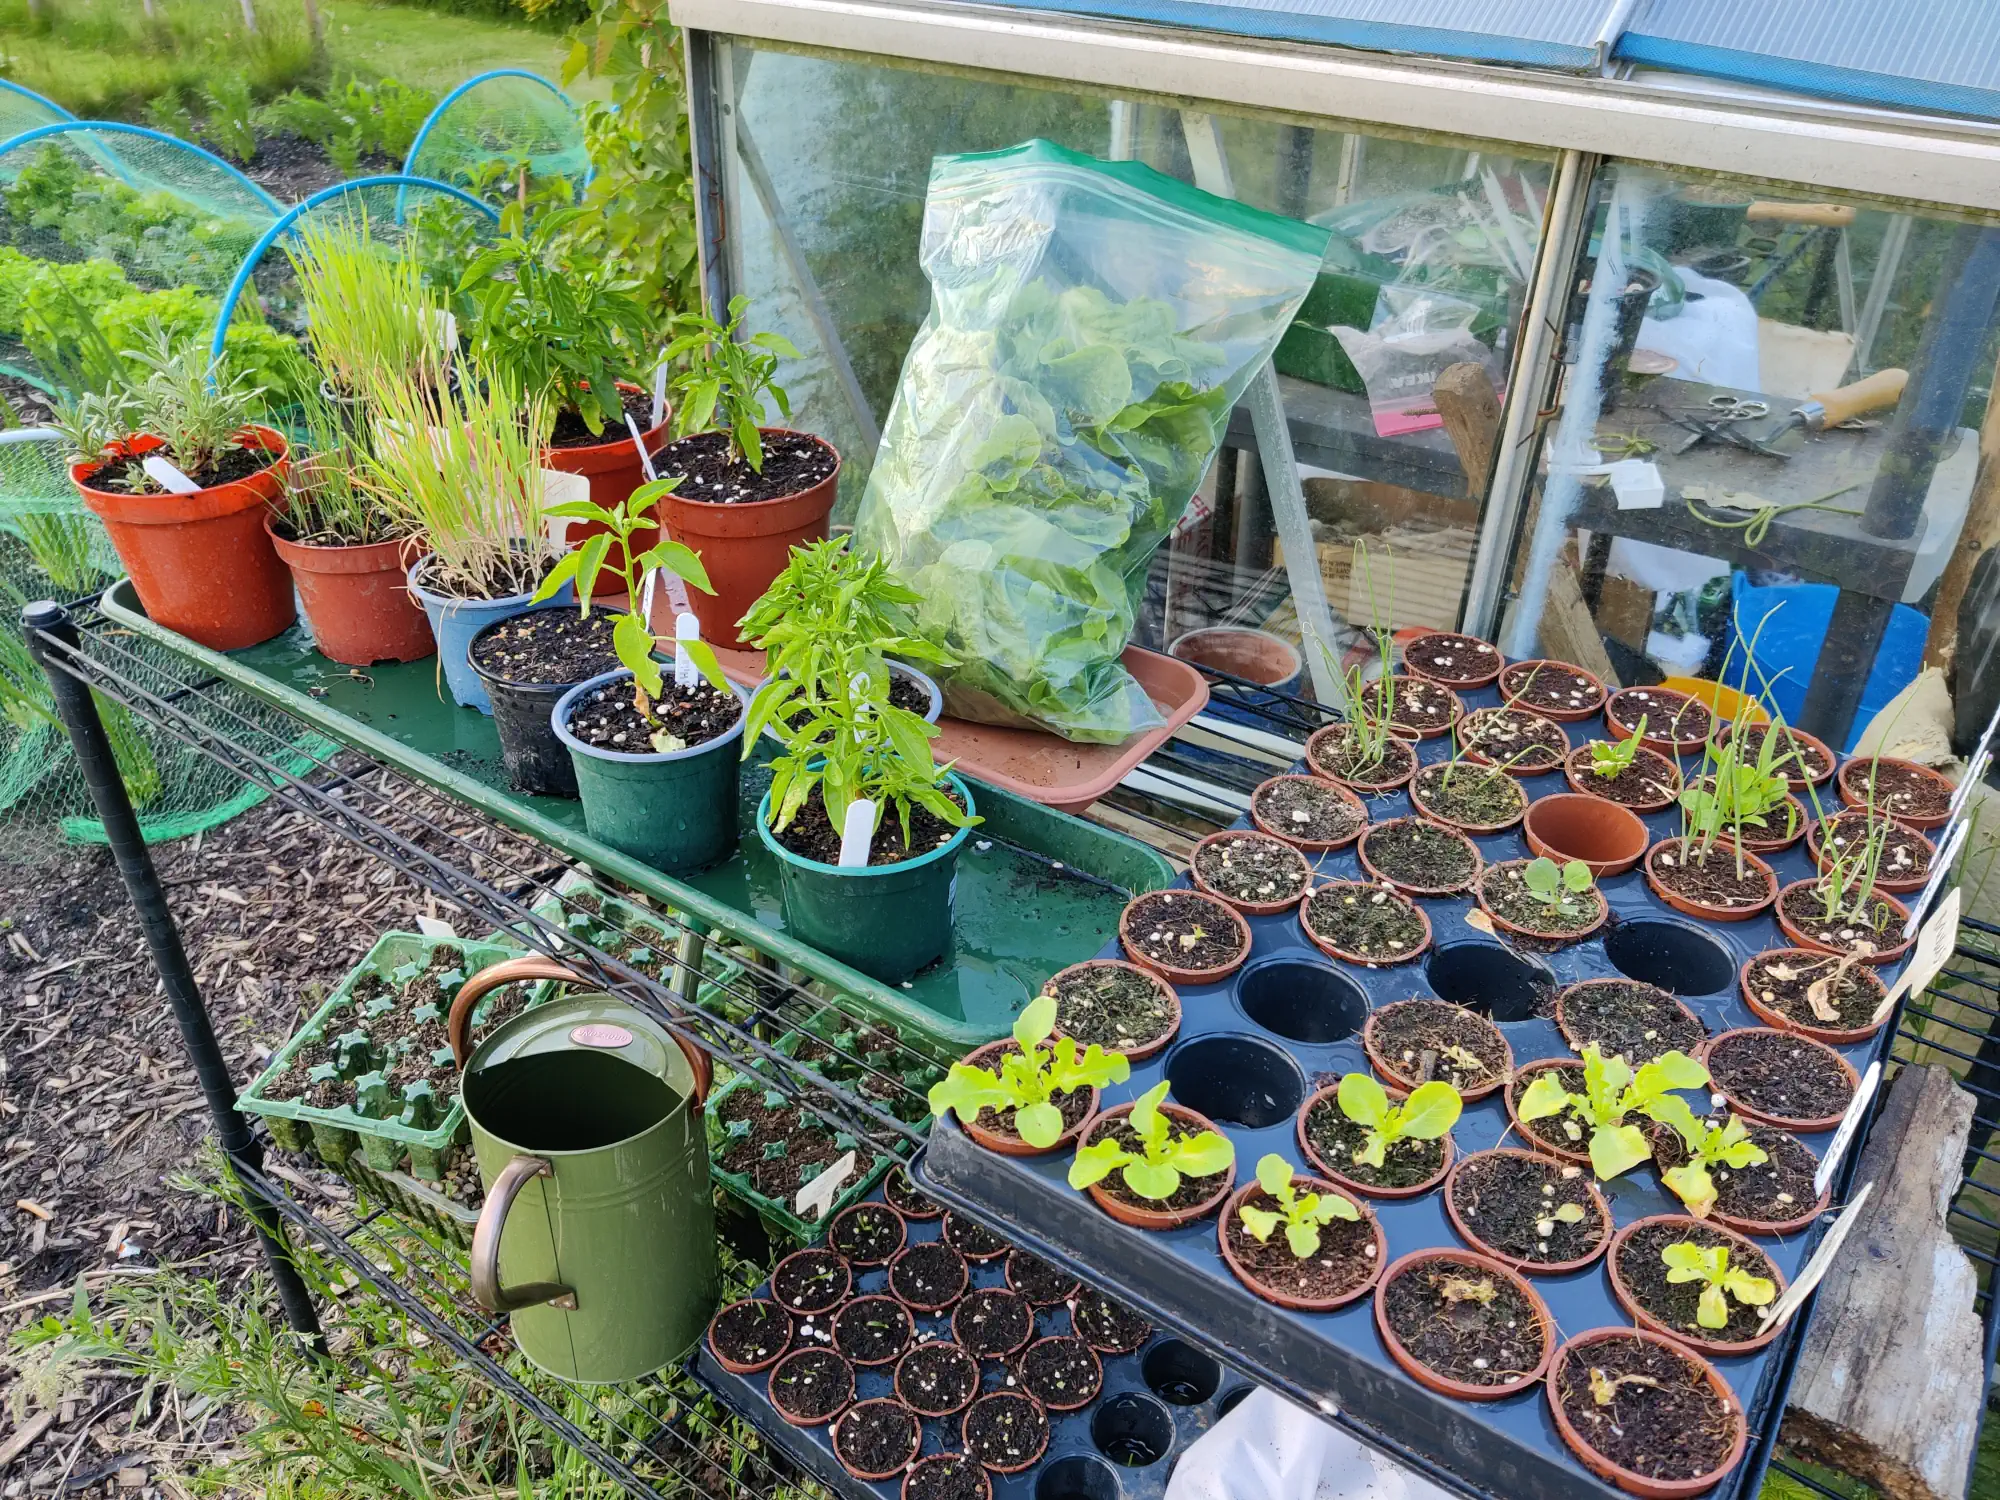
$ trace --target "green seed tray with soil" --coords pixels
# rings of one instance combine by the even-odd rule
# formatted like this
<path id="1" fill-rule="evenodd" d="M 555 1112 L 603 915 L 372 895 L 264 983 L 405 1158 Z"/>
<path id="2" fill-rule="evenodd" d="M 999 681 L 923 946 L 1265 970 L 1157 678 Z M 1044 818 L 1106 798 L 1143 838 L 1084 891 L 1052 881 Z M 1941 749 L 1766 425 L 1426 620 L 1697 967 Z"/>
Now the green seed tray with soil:
<path id="1" fill-rule="evenodd" d="M 1469 893 L 1411 899 L 1430 922 L 1431 942 L 1368 967 L 1333 960 L 1311 942 L 1297 910 L 1247 917 L 1252 947 L 1241 967 L 1221 981 L 1176 985 L 1183 1017 L 1176 1040 L 1102 1092 L 1107 1111 L 1166 1081 L 1168 1103 L 1203 1114 L 1233 1143 L 1239 1191 L 1262 1156 L 1275 1152 L 1302 1174 L 1328 1175 L 1301 1151 L 1300 1108 L 1346 1073 L 1372 1071 L 1360 1041 L 1369 1016 L 1405 999 L 1460 1003 L 1497 1027 L 1519 1067 L 1578 1057 L 1554 1021 L 1556 994 L 1585 980 L 1614 981 L 1625 1000 L 1666 990 L 1675 1007 L 1611 1004 L 1587 1015 L 1594 1033 L 1641 1045 L 1685 1043 L 1767 1023 L 1750 1010 L 1738 979 L 1744 964 L 1762 952 L 1791 948 L 1769 910 L 1739 923 L 1704 923 L 1670 909 L 1637 869 L 1596 882 L 1611 913 L 1604 927 L 1578 941 L 1547 943 L 1495 933 Z M 941 1202 L 989 1220 L 1048 1264 L 1079 1276 L 1295 1399 L 1330 1402 L 1375 1434 L 1444 1461 L 1466 1483 L 1519 1500 L 1559 1500 L 1615 1494 L 1560 1440 L 1538 1389 L 1476 1404 L 1426 1390 L 1394 1363 L 1375 1325 L 1371 1297 L 1328 1312 L 1293 1312 L 1258 1298 L 1222 1261 L 1215 1214 L 1172 1232 L 1149 1232 L 1120 1225 L 1065 1181 L 1072 1154 L 1006 1159 L 983 1150 L 947 1118 L 910 1169 L 917 1186 Z M 1614 1232 L 1645 1217 L 1682 1210 L 1650 1162 L 1592 1190 L 1592 1173 L 1548 1158 L 1499 1172 L 1484 1153 L 1532 1144 L 1510 1123 L 1504 1088 L 1468 1104 L 1450 1134 L 1454 1167 L 1441 1183 L 1407 1199 L 1355 1189 L 1384 1231 L 1389 1261 L 1426 1248 L 1476 1250 L 1520 1265 L 1565 1335 L 1632 1324 L 1614 1296 L 1603 1254 Z M 1813 1217 L 1809 1171 L 1833 1138 L 1752 1125 L 1753 1138 L 1771 1143 L 1779 1167 L 1730 1173 L 1718 1212 L 1745 1218 L 1784 1211 L 1807 1222 L 1781 1236 L 1751 1234 L 1781 1276 L 1795 1279 L 1829 1216 Z M 1803 1327 L 1795 1321 L 1772 1345 L 1718 1361 L 1757 1432 L 1781 1406 L 1787 1353 Z M 1308 854 L 1314 881 L 1322 919 L 1378 893 L 1351 846 Z M 1471 836 L 1487 867 L 1531 855 L 1520 828 Z M 1813 874 L 1804 842 L 1765 858 L 1784 884 Z M 1494 1243 L 1477 1243 L 1455 1230 L 1444 1200 L 1447 1184 L 1462 1184 L 1460 1205 Z M 1407 790 L 1363 798 L 1372 823 L 1411 816 Z M 1743 1462 L 1714 1491 L 1727 1500 L 1755 1493 L 1758 1464 Z M 1882 1047 L 1887 1031 L 1834 1049 L 1860 1072 Z M 1573 747 L 1608 738 L 1602 716 L 1562 726 Z M 1681 833 L 1678 811 L 1642 814 L 1652 842 Z M 1353 1149 L 1337 1116 L 1314 1121 L 1325 1151 Z M 1531 799 L 1572 790 L 1556 773 L 1519 779 Z M 1413 744 L 1425 767 L 1450 758 L 1448 736 Z M 1856 991 L 1896 982 L 1895 964 L 1871 967 Z M 1499 701 L 1491 687 L 1461 693 L 1468 713 Z M 1711 1110 L 1706 1090 L 1683 1095 L 1699 1115 Z M 1836 1014 L 1848 1019 L 1860 1004 L 1841 990 Z M 1581 1260 L 1580 1268 L 1553 1275 L 1544 1268 Z"/>
<path id="2" fill-rule="evenodd" d="M 952 1055 L 1002 1035 L 1051 974 L 1095 954 L 1115 933 L 1118 914 L 1131 895 L 1171 884 L 1175 869 L 1161 854 L 1131 839 L 983 783 L 973 789 L 983 818 L 958 860 L 953 952 L 903 986 L 872 981 L 795 939 L 786 931 L 776 863 L 753 832 L 756 805 L 769 783 L 766 745 L 743 768 L 737 852 L 720 866 L 687 877 L 668 877 L 587 836 L 580 803 L 516 793 L 507 787 L 493 721 L 438 699 L 435 661 L 377 665 L 357 674 L 322 658 L 298 629 L 258 646 L 228 654 L 209 651 L 148 620 L 126 580 L 107 590 L 101 607 L 112 619 L 331 736 L 458 799 L 721 935 L 723 943 L 802 971 L 849 1011 L 901 1026 L 911 1041 L 927 1037 Z"/>
<path id="3" fill-rule="evenodd" d="M 1048 1500 L 1049 1495 L 1100 1494 L 1072 1488 L 1080 1473 L 1122 1500 L 1160 1500 L 1179 1454 L 1217 1421 L 1222 1406 L 1247 1388 L 1206 1354 L 1105 1304 L 1100 1296 L 1046 1283 L 1063 1298 L 1033 1307 L 1009 1288 L 1006 1257 L 965 1264 L 967 1291 L 944 1312 L 911 1311 L 895 1301 L 887 1267 L 850 1264 L 850 1286 L 841 1303 L 812 1322 L 831 1326 L 835 1343 L 853 1350 L 851 1403 L 902 1399 L 920 1425 L 920 1454 L 964 1453 L 968 1423 L 985 1435 L 993 1430 L 980 1402 L 1005 1392 L 1015 1397 L 1027 1448 L 1016 1460 L 1004 1455 L 1009 1439 L 1001 1436 L 992 1456 L 1013 1473 L 982 1469 L 993 1500 Z M 844 1467 L 834 1445 L 838 1415 L 810 1427 L 794 1426 L 772 1404 L 772 1378 L 788 1353 L 807 1346 L 780 1321 L 734 1311 L 720 1350 L 739 1366 L 761 1366 L 746 1374 L 732 1374 L 706 1337 L 691 1362 L 693 1375 L 807 1473 L 845 1500 L 903 1500 L 903 1473 L 876 1482 L 857 1478 Z M 1006 1355 L 977 1357 L 968 1380 L 964 1358 L 927 1351 L 965 1347 L 963 1324 L 987 1301 L 1007 1311 Z M 907 1244 L 934 1253 L 942 1246 L 940 1221 L 906 1220 Z M 1024 1389 L 1037 1397 L 1038 1412 L 1017 1398 Z M 769 1283 L 751 1293 L 752 1300 L 772 1297 Z M 1045 1430 L 1047 1444 L 1035 1455 L 1032 1440 Z"/>

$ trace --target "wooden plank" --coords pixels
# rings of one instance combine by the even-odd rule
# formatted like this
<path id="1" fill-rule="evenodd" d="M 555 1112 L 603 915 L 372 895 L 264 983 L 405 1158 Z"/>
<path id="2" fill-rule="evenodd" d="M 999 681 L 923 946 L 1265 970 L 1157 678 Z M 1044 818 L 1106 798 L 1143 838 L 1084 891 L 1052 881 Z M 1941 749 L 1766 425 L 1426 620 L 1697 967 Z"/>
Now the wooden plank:
<path id="1" fill-rule="evenodd" d="M 1612 692 L 1623 686 L 1606 651 L 1596 621 L 1582 595 L 1575 553 L 1575 538 L 1566 541 L 1550 573 L 1548 594 L 1540 620 L 1540 642 L 1545 656 L 1571 662 L 1598 676 Z"/>
<path id="2" fill-rule="evenodd" d="M 1975 1101 L 1944 1069 L 1910 1066 L 1900 1071 L 1864 1151 L 1855 1180 L 1875 1183 L 1872 1198 L 1821 1288 L 1792 1388 L 1780 1440 L 1799 1456 L 1864 1481 L 1890 1500 L 1957 1500 L 1964 1495 L 1985 1392 L 1980 1321 L 1975 1312 L 1976 1274 L 1944 1224 L 1950 1198 L 1959 1182 Z"/>
<path id="3" fill-rule="evenodd" d="M 1924 665 L 1944 667 L 1948 681 L 1955 681 L 1953 670 L 1958 633 L 1960 604 L 1979 557 L 2000 540 L 2000 399 L 1990 399 L 1979 435 L 1979 460 L 1971 498 L 1953 553 L 1940 577 L 1924 652 Z M 1996 370 L 1995 380 L 2000 382 L 2000 370 Z"/>
<path id="4" fill-rule="evenodd" d="M 1470 361 L 1449 365 L 1434 382 L 1433 399 L 1466 476 L 1466 494 L 1476 501 L 1484 498 L 1489 485 L 1499 437 L 1501 408 L 1493 383 L 1483 367 Z"/>

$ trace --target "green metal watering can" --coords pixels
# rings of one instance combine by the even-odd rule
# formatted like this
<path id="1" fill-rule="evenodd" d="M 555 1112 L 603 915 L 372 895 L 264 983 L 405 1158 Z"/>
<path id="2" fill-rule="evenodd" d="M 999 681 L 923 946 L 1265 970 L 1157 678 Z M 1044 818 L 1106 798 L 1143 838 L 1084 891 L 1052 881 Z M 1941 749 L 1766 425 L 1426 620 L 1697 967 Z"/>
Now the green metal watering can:
<path id="1" fill-rule="evenodd" d="M 510 1314 L 514 1337 L 529 1361 L 549 1373 L 580 1382 L 609 1384 L 643 1375 L 682 1358 L 698 1340 L 717 1304 L 719 1285 L 704 1113 L 712 1073 L 707 1055 L 626 1003 L 601 991 L 573 994 L 516 1015 L 469 1050 L 468 1033 L 473 1006 L 505 983 L 540 979 L 586 987 L 589 982 L 553 959 L 529 955 L 495 964 L 470 978 L 456 996 L 448 1018 L 448 1038 L 462 1074 L 460 1092 L 487 1196 L 470 1247 L 473 1297 L 489 1312 Z"/>

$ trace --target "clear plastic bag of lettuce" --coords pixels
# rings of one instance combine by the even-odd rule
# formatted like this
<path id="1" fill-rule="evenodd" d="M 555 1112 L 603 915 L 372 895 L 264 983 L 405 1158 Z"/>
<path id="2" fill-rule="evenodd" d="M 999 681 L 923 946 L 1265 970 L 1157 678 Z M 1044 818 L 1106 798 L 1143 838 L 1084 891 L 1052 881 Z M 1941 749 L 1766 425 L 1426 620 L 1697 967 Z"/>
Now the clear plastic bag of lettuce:
<path id="1" fill-rule="evenodd" d="M 960 663 L 939 673 L 951 714 L 981 722 L 1044 727 L 1070 740 L 1113 743 L 1162 723 L 1158 710 L 1119 662 L 1134 626 L 1149 563 L 1208 469 L 1236 400 L 1272 351 L 1313 281 L 1327 243 L 1327 231 L 1200 191 L 1134 162 L 1105 162 L 1038 140 L 1005 151 L 937 158 L 932 169 L 919 255 L 933 288 L 931 309 L 908 354 L 855 528 L 922 597 L 918 624 Z"/>

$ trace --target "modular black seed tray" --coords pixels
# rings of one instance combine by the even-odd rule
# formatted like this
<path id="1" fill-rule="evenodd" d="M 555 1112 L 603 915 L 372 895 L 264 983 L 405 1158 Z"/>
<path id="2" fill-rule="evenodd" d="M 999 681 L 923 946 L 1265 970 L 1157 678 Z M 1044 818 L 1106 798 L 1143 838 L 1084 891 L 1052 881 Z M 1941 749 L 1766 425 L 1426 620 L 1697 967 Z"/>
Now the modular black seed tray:
<path id="1" fill-rule="evenodd" d="M 1050 1437 L 1043 1459 L 1021 1474 L 988 1473 L 995 1500 L 1160 1500 L 1179 1454 L 1250 1389 L 1208 1354 L 1158 1330 L 1132 1355 L 1099 1355 L 1105 1378 L 1099 1396 L 1079 1412 L 1049 1413 Z M 730 1374 L 714 1359 L 704 1340 L 690 1364 L 694 1376 L 800 1466 L 846 1500 L 898 1500 L 901 1478 L 872 1484 L 849 1476 L 831 1449 L 831 1423 L 804 1430 L 785 1421 L 769 1401 L 767 1372 L 745 1376 Z M 959 1416 L 923 1419 L 921 1456 L 961 1449 Z M 893 1396 L 893 1364 L 856 1370 L 856 1401 Z M 1037 1309 L 1034 1338 L 1072 1332 L 1067 1306 Z M 1005 1258 L 969 1265 L 969 1290 L 1005 1285 Z M 887 1267 L 853 1268 L 852 1296 L 887 1292 Z M 934 1315 L 913 1313 L 918 1338 L 951 1339 L 950 1311 Z M 907 1221 L 908 1245 L 939 1239 L 943 1221 Z M 999 1360 L 982 1360 L 982 1394 L 1000 1387 L 1006 1375 Z M 751 1295 L 769 1297 L 768 1281 Z M 878 1188 L 867 1201 L 883 1201 Z"/>
<path id="2" fill-rule="evenodd" d="M 1306 1171 L 1293 1120 L 1307 1095 L 1347 1071 L 1370 1071 L 1358 1034 L 1369 1011 L 1396 1000 L 1433 995 L 1489 1013 L 1509 1039 L 1517 1068 L 1541 1058 L 1574 1058 L 1553 1021 L 1536 1016 L 1556 987 L 1621 974 L 1676 992 L 1713 1034 L 1763 1024 L 1740 999 L 1737 969 L 1753 953 L 1789 945 L 1769 912 L 1742 923 L 1704 923 L 1680 915 L 1653 896 L 1638 869 L 1602 882 L 1612 922 L 1594 938 L 1547 954 L 1515 950 L 1467 923 L 1471 897 L 1421 900 L 1434 928 L 1434 947 L 1422 960 L 1378 970 L 1334 963 L 1307 940 L 1295 913 L 1247 918 L 1254 938 L 1249 961 L 1225 982 L 1179 988 L 1184 1015 L 1177 1041 L 1102 1096 L 1108 1109 L 1168 1078 L 1171 1099 L 1208 1116 L 1235 1142 L 1238 1188 L 1252 1181 L 1256 1160 L 1272 1151 Z M 1360 1427 L 1431 1458 L 1472 1490 L 1522 1500 L 1560 1500 L 1617 1493 L 1586 1470 L 1558 1437 L 1541 1385 L 1499 1402 L 1469 1403 L 1433 1394 L 1395 1366 L 1375 1328 L 1372 1295 L 1329 1314 L 1292 1313 L 1254 1296 L 1220 1259 L 1215 1215 L 1169 1234 L 1125 1229 L 1064 1181 L 1071 1153 L 1015 1159 L 982 1150 L 949 1119 L 938 1123 L 913 1172 L 925 1189 L 1214 1352 L 1232 1365 L 1299 1398 L 1337 1408 Z M 1801 1319 L 1758 1354 L 1715 1359 L 1750 1415 L 1751 1453 L 1712 1493 L 1754 1494 L 1769 1447 L 1754 1441 L 1775 1424 Z M 1632 1322 L 1614 1300 L 1602 1258 L 1580 1273 L 1532 1277 L 1564 1336 Z M 1425 1247 L 1462 1248 L 1437 1189 L 1413 1200 L 1369 1199 L 1387 1237 L 1390 1261 Z M 1618 1228 L 1646 1215 L 1681 1211 L 1649 1165 L 1603 1186 Z M 1501 1144 L 1530 1145 L 1511 1132 L 1501 1091 L 1467 1107 L 1452 1134 L 1460 1156 Z M 1757 1241 L 1790 1280 L 1804 1266 L 1825 1220 L 1799 1235 Z M 1369 879 L 1352 847 L 1315 857 L 1316 881 Z M 1531 855 L 1520 829 L 1476 839 L 1488 864 Z M 1815 874 L 1802 843 L 1767 859 L 1783 885 Z M 1887 1027 L 1868 1043 L 1838 1049 L 1860 1072 L 1888 1046 Z M 1413 812 L 1404 791 L 1368 804 L 1376 823 Z M 1531 799 L 1569 790 L 1560 771 L 1523 780 Z M 1654 840 L 1681 831 L 1677 811 L 1644 817 Z M 1565 727 L 1573 744 L 1606 737 L 1601 718 Z M 1418 746 L 1424 764 L 1449 757 L 1448 738 Z M 1460 695 L 1470 709 L 1499 701 L 1491 688 Z M 1819 1155 L 1832 1134 L 1801 1138 Z M 1893 985 L 1899 965 L 1878 970 Z"/>

